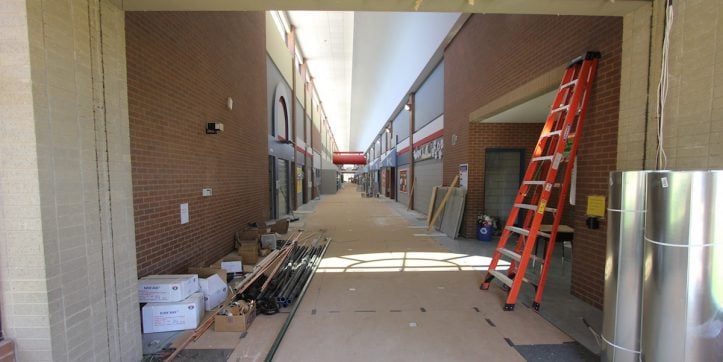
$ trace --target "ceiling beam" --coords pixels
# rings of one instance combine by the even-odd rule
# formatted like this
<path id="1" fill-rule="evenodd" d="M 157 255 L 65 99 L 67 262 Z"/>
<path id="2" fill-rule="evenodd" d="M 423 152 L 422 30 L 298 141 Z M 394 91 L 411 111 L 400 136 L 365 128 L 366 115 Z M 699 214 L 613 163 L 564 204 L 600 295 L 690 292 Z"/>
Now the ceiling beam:
<path id="1" fill-rule="evenodd" d="M 307 10 L 330 11 L 414 11 L 417 0 L 270 0 L 263 1 L 248 0 L 122 0 L 124 9 L 128 11 L 251 11 L 274 10 Z M 476 1 L 462 0 L 424 0 L 419 3 L 418 11 L 431 12 L 446 12 L 516 14 L 619 16 L 629 13 L 644 5 L 649 5 L 651 0 L 480 0 Z"/>

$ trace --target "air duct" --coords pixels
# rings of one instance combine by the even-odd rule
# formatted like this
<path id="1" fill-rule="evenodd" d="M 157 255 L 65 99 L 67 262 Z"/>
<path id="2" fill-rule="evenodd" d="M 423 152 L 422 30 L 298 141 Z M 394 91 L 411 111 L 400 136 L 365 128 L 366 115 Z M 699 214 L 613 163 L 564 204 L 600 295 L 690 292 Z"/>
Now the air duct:
<path id="1" fill-rule="evenodd" d="M 647 188 L 643 281 L 642 329 L 641 348 L 643 361 L 723 361 L 723 171 L 696 171 L 682 172 L 660 171 L 648 173 Z"/>
<path id="2" fill-rule="evenodd" d="M 610 177 L 606 260 L 605 273 L 604 316 L 603 321 L 601 361 L 639 361 L 640 353 L 640 328 L 642 285 L 643 241 L 645 225 L 645 196 L 647 171 L 627 171 L 625 172 L 611 172 Z"/>

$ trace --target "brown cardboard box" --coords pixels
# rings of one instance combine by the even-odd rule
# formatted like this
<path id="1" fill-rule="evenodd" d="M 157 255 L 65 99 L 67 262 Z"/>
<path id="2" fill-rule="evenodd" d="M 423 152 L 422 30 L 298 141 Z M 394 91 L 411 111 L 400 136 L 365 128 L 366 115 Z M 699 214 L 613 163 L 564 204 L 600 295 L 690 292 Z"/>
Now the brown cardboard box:
<path id="1" fill-rule="evenodd" d="M 218 315 L 214 316 L 214 330 L 218 332 L 245 332 L 249 328 L 255 317 L 256 313 L 255 306 L 252 306 L 251 310 L 246 314 L 228 316 L 224 315 Z"/>
<path id="2" fill-rule="evenodd" d="M 275 233 L 282 234 L 286 234 L 288 231 L 289 224 L 289 220 L 285 218 L 284 219 L 280 219 L 276 221 L 273 225 L 270 226 L 270 232 Z"/>
<path id="3" fill-rule="evenodd" d="M 243 241 L 258 240 L 260 235 L 262 234 L 262 230 L 261 230 L 257 228 L 249 228 L 245 229 L 239 233 L 239 238 L 243 243 Z"/>
<path id="4" fill-rule="evenodd" d="M 201 278 L 207 278 L 214 274 L 219 275 L 223 281 L 226 281 L 227 275 L 227 271 L 221 268 L 207 267 L 192 267 L 188 269 L 188 274 L 197 274 Z"/>
<path id="5" fill-rule="evenodd" d="M 243 260 L 245 264 L 255 264 L 258 262 L 259 246 L 257 242 L 246 243 L 242 242 L 238 249 L 238 253 Z"/>

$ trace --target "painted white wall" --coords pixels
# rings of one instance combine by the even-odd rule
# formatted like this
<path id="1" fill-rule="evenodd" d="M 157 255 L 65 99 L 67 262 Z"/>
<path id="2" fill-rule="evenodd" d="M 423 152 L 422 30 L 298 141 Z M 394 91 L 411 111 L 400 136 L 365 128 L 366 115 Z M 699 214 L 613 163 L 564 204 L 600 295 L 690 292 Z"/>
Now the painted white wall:
<path id="1" fill-rule="evenodd" d="M 412 13 L 356 12 L 354 22 L 354 57 L 352 75 L 352 92 L 350 138 L 349 142 L 350 150 L 364 150 L 372 141 L 385 122 L 391 117 L 392 113 L 452 28 L 459 17 L 460 13 Z"/>

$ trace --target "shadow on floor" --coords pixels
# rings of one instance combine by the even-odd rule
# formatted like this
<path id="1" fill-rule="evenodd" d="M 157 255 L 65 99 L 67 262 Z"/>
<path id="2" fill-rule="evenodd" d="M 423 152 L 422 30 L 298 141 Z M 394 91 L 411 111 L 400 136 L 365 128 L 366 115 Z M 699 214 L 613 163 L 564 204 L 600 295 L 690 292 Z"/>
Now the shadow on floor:
<path id="1" fill-rule="evenodd" d="M 572 338 L 594 356 L 599 355 L 600 347 L 595 337 L 583 322 L 583 318 L 597 331 L 601 331 L 603 315 L 602 311 L 576 298 L 569 293 L 572 256 L 568 249 L 563 260 L 563 246 L 561 243 L 556 246 L 549 270 L 543 299 L 541 303 L 540 315 Z M 476 255 L 492 257 L 498 241 L 499 236 L 488 242 L 464 238 L 452 239 L 446 236 L 435 236 L 436 239 L 451 252 L 470 255 Z M 415 211 L 407 211 L 406 206 L 392 200 L 386 199 L 385 201 L 412 225 L 423 225 L 427 217 Z M 534 296 L 534 290 L 531 286 L 527 286 L 521 290 L 518 300 L 518 307 L 524 306 L 530 309 Z M 562 351 L 573 347 L 569 346 L 561 349 Z M 534 268 L 530 265 L 528 272 Z M 565 359 L 549 359 L 559 361 Z M 544 252 L 540 247 L 540 253 Z M 579 360 L 578 357 L 571 360 Z"/>

